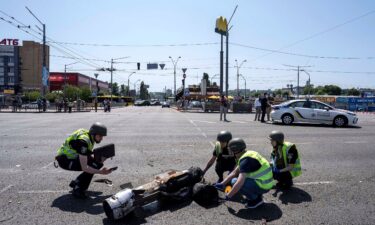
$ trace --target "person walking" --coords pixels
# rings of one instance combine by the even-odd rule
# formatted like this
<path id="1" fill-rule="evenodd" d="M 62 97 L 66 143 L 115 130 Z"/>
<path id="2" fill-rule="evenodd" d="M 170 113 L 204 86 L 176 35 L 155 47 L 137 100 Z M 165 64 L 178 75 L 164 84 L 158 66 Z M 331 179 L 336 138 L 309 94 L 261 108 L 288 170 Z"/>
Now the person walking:
<path id="1" fill-rule="evenodd" d="M 267 93 L 264 93 L 263 98 L 261 100 L 261 109 L 262 113 L 261 122 L 263 123 L 265 122 L 264 118 L 265 120 L 266 111 L 268 104 Z"/>
<path id="2" fill-rule="evenodd" d="M 222 121 L 223 117 L 224 114 L 224 121 L 227 122 L 229 121 L 226 119 L 226 115 L 228 107 L 228 102 L 226 97 L 222 94 L 220 100 L 220 121 Z"/>
<path id="3" fill-rule="evenodd" d="M 261 98 L 259 97 L 255 99 L 254 105 L 256 113 L 255 116 L 254 121 L 260 121 L 261 115 Z"/>

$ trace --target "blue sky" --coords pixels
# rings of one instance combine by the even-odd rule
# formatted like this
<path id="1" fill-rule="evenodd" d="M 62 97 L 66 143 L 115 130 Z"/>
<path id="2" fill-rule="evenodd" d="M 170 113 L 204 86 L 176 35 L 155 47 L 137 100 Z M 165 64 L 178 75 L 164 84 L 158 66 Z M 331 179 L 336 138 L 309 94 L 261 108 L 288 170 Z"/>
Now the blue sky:
<path id="1" fill-rule="evenodd" d="M 352 22 L 323 33 L 294 45 L 288 46 L 297 41 L 302 40 L 371 11 L 375 10 L 375 1 L 367 0 L 337 0 L 325 1 L 321 0 L 247 1 L 195 1 L 174 1 L 170 0 L 150 1 L 142 0 L 132 1 L 68 0 L 64 1 L 31 0 L 6 1 L 0 9 L 25 24 L 34 26 L 39 23 L 25 10 L 26 5 L 47 25 L 47 36 L 55 41 L 64 42 L 101 44 L 128 45 L 119 47 L 68 45 L 62 46 L 74 51 L 73 56 L 79 57 L 108 60 L 112 58 L 130 57 L 119 61 L 128 63 L 115 64 L 116 69 L 122 70 L 115 73 L 114 81 L 127 84 L 127 76 L 136 69 L 136 62 L 141 62 L 141 70 L 131 77 L 131 82 L 141 79 L 150 85 L 150 91 L 161 91 L 164 87 L 173 88 L 173 67 L 168 57 L 182 57 L 177 66 L 177 87 L 181 83 L 183 66 L 188 68 L 186 83 L 193 84 L 202 78 L 203 71 L 212 76 L 219 73 L 219 57 L 220 45 L 214 44 L 220 42 L 220 36 L 214 32 L 215 21 L 218 16 L 229 17 L 237 4 L 238 9 L 231 23 L 233 27 L 230 34 L 230 42 L 245 45 L 306 55 L 348 57 L 355 57 L 361 59 L 321 59 L 273 53 L 232 45 L 230 47 L 230 89 L 236 89 L 236 78 L 235 59 L 247 61 L 240 70 L 241 74 L 246 77 L 248 89 L 272 89 L 284 87 L 290 83 L 296 85 L 297 72 L 285 70 L 290 68 L 283 65 L 308 65 L 312 83 L 316 85 L 335 84 L 345 88 L 356 87 L 375 88 L 375 58 L 366 58 L 375 56 L 375 12 Z M 0 38 L 17 38 L 23 40 L 41 41 L 0 20 Z M 69 56 L 52 47 L 50 71 L 63 71 L 65 64 L 74 63 L 75 59 L 66 59 L 55 56 Z M 108 63 L 96 61 L 70 65 L 70 69 L 92 76 L 96 67 L 109 67 Z M 146 70 L 146 62 L 165 62 L 165 70 Z M 197 43 L 211 43 L 210 45 L 167 47 L 155 47 L 149 45 L 194 44 Z M 100 72 L 99 78 L 109 80 L 110 76 L 108 72 Z M 304 84 L 309 77 L 302 73 L 300 83 Z M 340 72 L 372 72 L 371 74 Z M 336 73 L 316 71 L 341 71 Z M 243 81 L 240 79 L 240 87 L 243 88 Z M 52 44 L 60 49 L 62 45 Z M 275 68 L 284 70 L 269 70 Z"/>

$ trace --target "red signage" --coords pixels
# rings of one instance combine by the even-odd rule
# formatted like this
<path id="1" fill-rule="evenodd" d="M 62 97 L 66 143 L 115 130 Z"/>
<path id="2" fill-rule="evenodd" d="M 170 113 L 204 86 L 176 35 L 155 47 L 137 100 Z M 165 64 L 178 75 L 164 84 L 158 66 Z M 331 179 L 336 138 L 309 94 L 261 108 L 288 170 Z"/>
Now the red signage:
<path id="1" fill-rule="evenodd" d="M 19 39 L 5 39 L 7 38 L 3 39 L 0 41 L 0 45 L 9 45 L 18 46 L 19 42 Z"/>

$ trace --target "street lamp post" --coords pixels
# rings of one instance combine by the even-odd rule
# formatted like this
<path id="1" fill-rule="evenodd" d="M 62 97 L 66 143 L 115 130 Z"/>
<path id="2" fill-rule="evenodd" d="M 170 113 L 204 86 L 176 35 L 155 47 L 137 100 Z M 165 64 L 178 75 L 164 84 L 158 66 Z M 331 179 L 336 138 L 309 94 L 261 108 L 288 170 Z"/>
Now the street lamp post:
<path id="1" fill-rule="evenodd" d="M 136 85 L 136 84 L 142 80 L 138 79 L 134 84 L 135 96 L 137 96 Z"/>
<path id="2" fill-rule="evenodd" d="M 73 62 L 75 63 L 65 64 L 64 67 L 64 97 L 66 97 L 66 92 L 67 78 L 67 66 L 73 65 L 79 63 L 77 62 Z"/>
<path id="3" fill-rule="evenodd" d="M 97 112 L 98 100 L 98 96 L 97 98 L 99 90 L 98 85 L 98 81 L 97 79 L 99 74 L 97 73 L 94 74 L 94 75 L 96 79 L 96 90 L 95 101 L 94 105 L 95 109 L 95 112 Z"/>
<path id="4" fill-rule="evenodd" d="M 240 75 L 243 79 L 245 83 L 245 91 L 244 98 L 246 102 L 246 91 L 247 93 L 246 81 L 245 77 L 241 74 Z"/>
<path id="5" fill-rule="evenodd" d="M 236 61 L 237 75 L 237 96 L 239 96 L 239 69 L 242 67 L 243 63 L 247 62 L 247 60 L 243 60 L 238 67 L 238 62 L 236 58 L 235 63 Z"/>
<path id="6" fill-rule="evenodd" d="M 215 75 L 211 77 L 211 86 L 213 82 L 212 82 L 215 77 L 220 76 L 220 74 L 215 74 Z"/>
<path id="7" fill-rule="evenodd" d="M 311 86 L 311 82 L 310 75 L 307 71 L 303 69 L 304 70 L 300 70 L 304 72 L 308 75 L 309 78 L 308 81 L 308 94 L 310 99 Z"/>
<path id="8" fill-rule="evenodd" d="M 129 56 L 126 57 L 114 58 L 111 59 L 111 68 L 106 69 L 111 72 L 111 86 L 110 92 L 111 94 L 110 99 L 110 103 L 112 106 L 113 90 L 113 72 L 115 69 L 113 68 L 113 64 L 117 62 L 113 62 L 116 60 L 122 59 L 129 58 Z"/>
<path id="9" fill-rule="evenodd" d="M 129 85 L 129 80 L 131 76 L 132 75 L 136 73 L 137 72 L 132 72 L 128 77 L 128 85 L 127 96 L 129 96 L 130 86 L 129 87 L 130 83 Z"/>
<path id="10" fill-rule="evenodd" d="M 176 68 L 178 61 L 181 57 L 180 55 L 176 60 L 176 62 L 170 55 L 169 57 L 171 60 L 173 64 L 174 68 L 174 96 L 176 96 Z"/>

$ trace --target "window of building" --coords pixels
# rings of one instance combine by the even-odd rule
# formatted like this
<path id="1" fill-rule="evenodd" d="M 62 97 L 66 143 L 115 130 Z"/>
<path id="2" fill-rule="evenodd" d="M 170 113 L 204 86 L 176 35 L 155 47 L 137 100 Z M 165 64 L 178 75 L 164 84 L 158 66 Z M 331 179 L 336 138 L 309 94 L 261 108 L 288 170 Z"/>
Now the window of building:
<path id="1" fill-rule="evenodd" d="M 4 61 L 4 57 L 0 57 L 0 63 L 3 63 Z"/>
<path id="2" fill-rule="evenodd" d="M 13 76 L 9 76 L 8 79 L 8 83 L 14 83 L 14 77 Z"/>
<path id="3" fill-rule="evenodd" d="M 14 73 L 14 67 L 8 67 L 8 73 Z"/>
<path id="4" fill-rule="evenodd" d="M 14 63 L 14 58 L 10 57 L 8 59 L 8 63 Z"/>
<path id="5" fill-rule="evenodd" d="M 4 85 L 4 77 L 0 77 L 0 85 Z"/>

